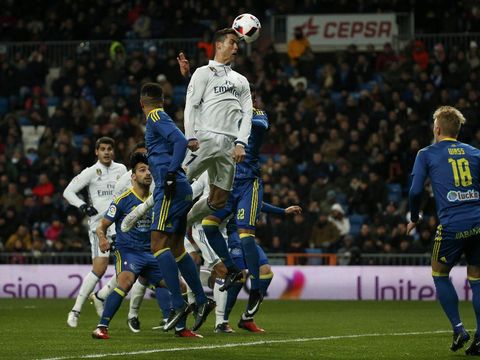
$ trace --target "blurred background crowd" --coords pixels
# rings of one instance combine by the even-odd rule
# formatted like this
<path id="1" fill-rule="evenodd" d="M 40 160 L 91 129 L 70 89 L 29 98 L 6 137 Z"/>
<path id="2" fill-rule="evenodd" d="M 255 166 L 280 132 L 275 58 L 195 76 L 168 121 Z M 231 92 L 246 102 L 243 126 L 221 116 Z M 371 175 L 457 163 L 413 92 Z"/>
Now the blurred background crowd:
<path id="1" fill-rule="evenodd" d="M 278 53 L 273 45 L 264 39 L 248 53 L 243 47 L 234 67 L 257 86 L 257 106 L 267 112 L 271 126 L 261 153 L 266 201 L 278 206 L 301 205 L 305 211 L 300 215 L 285 218 L 261 215 L 256 238 L 269 253 L 304 252 L 311 249 L 329 253 L 425 253 L 429 251 L 437 224 L 433 197 L 427 186 L 422 206 L 426 218 L 413 236 L 405 236 L 409 175 L 418 150 L 431 143 L 432 113 L 440 105 L 454 105 L 465 115 L 467 122 L 460 135 L 462 141 L 480 147 L 480 128 L 476 120 L 479 111 L 480 57 L 476 41 L 448 47 L 439 42 L 430 48 L 417 39 L 399 52 L 389 43 L 380 52 L 372 47 L 360 52 L 354 45 L 334 53 L 314 53 L 298 28 L 299 36 L 288 43 L 288 53 Z M 90 248 L 84 220 L 77 209 L 68 206 L 62 197 L 63 190 L 74 176 L 96 161 L 93 146 L 99 136 L 112 136 L 116 141 L 116 161 L 126 163 L 135 144 L 143 139 L 144 120 L 138 101 L 138 91 L 144 81 L 157 81 L 164 87 L 165 109 L 182 127 L 184 99 L 187 82 L 179 73 L 176 57 L 182 47 L 159 48 L 153 44 L 132 48 L 124 46 L 122 39 L 178 38 L 197 38 L 192 50 L 186 51 L 192 70 L 206 63 L 212 55 L 211 36 L 214 30 L 228 26 L 237 14 L 248 11 L 257 15 L 262 22 L 272 14 L 301 13 L 410 11 L 415 8 L 416 32 L 442 31 L 446 32 L 479 31 L 480 13 L 469 1 L 442 2 L 426 1 L 339 1 L 321 1 L 283 2 L 280 6 L 273 1 L 224 4 L 213 0 L 208 7 L 198 1 L 177 2 L 131 1 L 86 1 L 81 3 L 65 0 L 19 4 L 8 0 L 0 18 L 0 41 L 112 40 L 109 51 L 93 51 L 87 43 L 81 43 L 75 56 L 65 57 L 59 66 L 50 64 L 42 46 L 27 54 L 20 52 L 8 57 L 8 47 L 0 42 L 0 252 L 88 252 Z M 21 255 L 11 258 L 12 262 L 22 262 Z"/>

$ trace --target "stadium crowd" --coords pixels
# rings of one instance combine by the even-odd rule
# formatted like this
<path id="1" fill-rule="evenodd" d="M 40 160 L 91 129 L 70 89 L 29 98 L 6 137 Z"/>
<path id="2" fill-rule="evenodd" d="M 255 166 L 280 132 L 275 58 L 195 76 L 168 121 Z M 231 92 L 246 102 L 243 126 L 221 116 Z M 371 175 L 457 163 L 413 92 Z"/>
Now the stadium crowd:
<path id="1" fill-rule="evenodd" d="M 265 200 L 279 206 L 300 204 L 305 212 L 290 218 L 261 216 L 257 232 L 258 240 L 268 252 L 304 252 L 311 247 L 325 252 L 404 253 L 425 253 L 429 251 L 437 223 L 432 194 L 426 191 L 423 203 L 425 219 L 414 236 L 406 236 L 406 194 L 409 184 L 409 176 L 417 151 L 431 142 L 432 113 L 439 104 L 456 106 L 468 119 L 459 139 L 480 147 L 480 129 L 475 120 L 479 113 L 480 58 L 477 42 L 465 47 L 446 48 L 440 43 L 429 49 L 419 40 L 397 53 L 389 43 L 379 53 L 372 48 L 360 53 L 353 44 L 345 51 L 332 54 L 316 54 L 310 51 L 295 59 L 276 52 L 272 45 L 261 51 L 255 47 L 248 57 L 243 50 L 234 67 L 257 86 L 257 106 L 267 111 L 271 126 L 262 153 Z M 172 48 L 163 53 L 151 46 L 145 51 L 137 50 L 111 54 L 85 51 L 76 58 L 66 58 L 59 72 L 51 68 L 41 49 L 11 61 L 0 50 L 0 101 L 2 105 L 0 123 L 0 252 L 89 251 L 88 238 L 78 209 L 68 207 L 61 194 L 71 178 L 95 162 L 93 144 L 100 135 L 116 138 L 116 160 L 125 164 L 135 144 L 143 139 L 143 117 L 138 103 L 139 87 L 144 81 L 158 81 L 166 94 L 165 109 L 181 126 L 183 119 L 184 97 L 187 81 L 180 76 L 176 57 L 179 49 Z M 168 36 L 188 37 L 199 33 L 200 19 L 209 19 L 215 4 L 208 8 L 170 3 L 170 11 L 158 16 L 155 2 L 137 1 L 131 6 L 100 1 L 95 15 L 108 14 L 119 21 L 93 21 L 88 3 L 79 12 L 76 3 L 64 1 L 60 7 L 48 7 L 29 17 L 19 17 L 16 6 L 7 7 L 10 23 L 2 17 L 2 40 L 73 40 L 88 34 L 89 39 Z M 201 40 L 195 53 L 187 53 L 192 69 L 207 62 L 208 42 Z M 161 19 L 173 19 L 180 24 L 188 17 L 190 26 L 179 32 Z M 257 9 L 260 14 L 290 12 L 270 5 Z M 206 39 L 211 26 L 226 26 L 221 20 L 200 25 Z M 150 18 L 149 32 L 141 33 L 141 17 Z M 403 9 L 405 2 L 374 2 Z M 306 11 L 316 11 L 316 1 L 304 2 Z M 71 32 L 61 31 L 63 38 L 57 38 L 59 27 L 72 27 Z M 217 20 L 228 13 L 228 8 L 221 7 Z M 467 22 L 455 25 L 455 30 L 463 30 Z M 115 24 L 128 24 L 121 28 L 111 29 Z M 11 258 L 13 262 L 23 261 L 20 256 Z M 454 11 L 463 11 L 459 4 Z"/>

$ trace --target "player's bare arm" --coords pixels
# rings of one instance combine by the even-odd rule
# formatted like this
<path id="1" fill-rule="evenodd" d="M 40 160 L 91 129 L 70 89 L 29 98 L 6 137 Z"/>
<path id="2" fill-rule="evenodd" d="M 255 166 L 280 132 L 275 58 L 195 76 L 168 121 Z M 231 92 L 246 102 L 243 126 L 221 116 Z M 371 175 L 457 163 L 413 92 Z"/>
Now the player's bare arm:
<path id="1" fill-rule="evenodd" d="M 191 76 L 189 62 L 187 58 L 186 60 L 185 54 L 182 52 L 180 52 L 177 58 L 177 61 L 179 65 L 180 71 L 181 75 L 186 78 Z"/>
<path id="2" fill-rule="evenodd" d="M 240 162 L 244 161 L 245 155 L 246 155 L 245 151 L 245 147 L 241 144 L 237 144 L 234 149 L 233 152 L 233 158 L 236 163 L 240 163 Z"/>
<path id="3" fill-rule="evenodd" d="M 96 230 L 97 235 L 99 239 L 99 246 L 101 251 L 104 252 L 109 251 L 111 247 L 106 235 L 106 232 L 108 228 L 112 223 L 112 222 L 106 219 L 102 219 L 99 224 Z"/>
<path id="4" fill-rule="evenodd" d="M 291 214 L 295 215 L 303 213 L 302 212 L 302 208 L 300 206 L 294 205 L 292 206 L 290 206 L 285 209 L 285 214 L 289 215 Z"/>

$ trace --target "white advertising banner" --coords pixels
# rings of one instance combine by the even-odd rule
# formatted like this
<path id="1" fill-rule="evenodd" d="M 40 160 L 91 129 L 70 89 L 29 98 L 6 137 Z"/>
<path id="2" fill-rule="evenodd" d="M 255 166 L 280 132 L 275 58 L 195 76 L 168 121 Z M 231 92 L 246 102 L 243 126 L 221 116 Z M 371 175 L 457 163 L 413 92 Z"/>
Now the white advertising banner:
<path id="1" fill-rule="evenodd" d="M 334 47 L 343 47 L 353 44 L 360 46 L 364 46 L 371 44 L 378 48 L 388 42 L 392 42 L 394 36 L 399 34 L 395 14 L 331 14 L 327 15 L 289 15 L 287 19 L 287 42 L 293 38 L 294 28 L 301 27 L 305 36 L 307 37 L 312 47 L 319 47 L 323 48 Z"/>
<path id="2" fill-rule="evenodd" d="M 266 298 L 273 299 L 343 300 L 435 300 L 436 296 L 430 268 L 414 266 L 273 266 L 274 277 Z M 0 265 L 0 298 L 73 298 L 77 295 L 83 278 L 92 267 L 86 265 Z M 471 300 L 471 293 L 466 276 L 466 267 L 457 267 L 452 270 L 451 278 L 456 289 L 460 300 Z M 106 276 L 100 284 L 101 287 L 113 274 L 113 267 L 109 267 Z M 241 293 L 240 298 L 247 298 L 248 284 Z"/>

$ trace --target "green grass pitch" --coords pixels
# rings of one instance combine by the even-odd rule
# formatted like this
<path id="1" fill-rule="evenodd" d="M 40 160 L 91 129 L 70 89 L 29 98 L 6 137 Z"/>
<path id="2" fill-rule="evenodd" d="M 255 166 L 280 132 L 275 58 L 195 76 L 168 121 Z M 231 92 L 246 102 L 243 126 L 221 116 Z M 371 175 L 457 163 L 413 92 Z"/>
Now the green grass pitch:
<path id="1" fill-rule="evenodd" d="M 282 359 L 456 359 L 465 357 L 463 349 L 453 354 L 449 349 L 451 337 L 448 323 L 437 302 L 309 301 L 264 301 L 256 322 L 267 330 L 265 334 L 251 334 L 236 328 L 236 323 L 245 302 L 238 303 L 231 317 L 236 334 L 213 334 L 213 313 L 200 331 L 204 339 L 187 339 L 175 338 L 173 334 L 150 329 L 161 319 L 155 302 L 150 300 L 145 301 L 140 313 L 142 331 L 136 335 L 130 332 L 126 324 L 127 303 L 123 304 L 110 326 L 111 340 L 93 340 L 91 334 L 98 321 L 92 305 L 85 304 L 78 328 L 68 328 L 66 318 L 74 300 L 12 299 L 0 299 L 0 359 L 44 359 L 49 358 L 72 359 L 92 358 L 115 359 Z M 461 303 L 461 314 L 468 329 L 475 328 L 473 311 L 470 303 Z"/>

